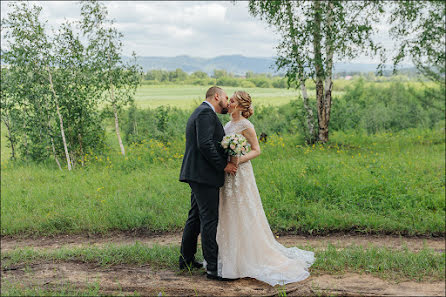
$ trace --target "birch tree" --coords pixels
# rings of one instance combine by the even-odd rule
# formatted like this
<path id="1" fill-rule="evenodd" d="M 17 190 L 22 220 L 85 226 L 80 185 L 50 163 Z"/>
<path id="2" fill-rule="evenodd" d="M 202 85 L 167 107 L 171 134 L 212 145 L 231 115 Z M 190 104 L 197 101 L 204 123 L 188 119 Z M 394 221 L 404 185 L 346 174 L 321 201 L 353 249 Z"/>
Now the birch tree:
<path id="1" fill-rule="evenodd" d="M 143 75 L 142 68 L 136 64 L 136 56 L 133 52 L 133 64 L 129 63 L 124 63 L 122 59 L 122 51 L 123 45 L 122 40 L 123 34 L 116 29 L 113 20 L 108 19 L 108 12 L 105 6 L 97 1 L 82 1 L 81 14 L 82 15 L 81 26 L 84 35 L 88 38 L 89 42 L 88 53 L 94 62 L 94 67 L 96 71 L 97 84 L 101 86 L 106 94 L 104 98 L 106 102 L 110 104 L 112 108 L 114 116 L 115 130 L 122 155 L 125 155 L 125 150 L 122 140 L 119 123 L 119 113 L 122 108 L 132 103 L 134 95 Z"/>
<path id="2" fill-rule="evenodd" d="M 289 85 L 294 82 L 301 90 L 306 112 L 308 136 L 306 135 L 307 142 L 313 143 L 316 139 L 320 142 L 327 142 L 329 138 L 329 126 L 332 101 L 333 77 L 333 62 L 335 58 L 340 60 L 356 58 L 360 53 L 372 54 L 383 53 L 380 48 L 372 39 L 374 31 L 373 24 L 379 21 L 379 15 L 383 12 L 381 3 L 370 1 L 256 1 L 251 0 L 249 4 L 249 10 L 252 15 L 257 16 L 264 20 L 280 34 L 282 40 L 278 47 L 278 58 L 276 62 L 277 69 L 285 70 Z M 305 82 L 308 78 L 314 80 L 316 87 L 316 105 L 318 125 L 318 131 L 314 133 L 312 114 Z"/>
<path id="3" fill-rule="evenodd" d="M 60 134 L 63 143 L 68 170 L 71 170 L 71 163 L 64 131 L 63 118 L 60 112 L 59 100 L 52 81 L 53 70 L 51 68 L 52 62 L 51 49 L 52 45 L 46 34 L 45 23 L 41 22 L 40 17 L 41 7 L 22 2 L 18 3 L 12 1 L 10 5 L 11 11 L 2 22 L 2 31 L 4 30 L 8 48 L 3 57 L 5 63 L 9 65 L 11 70 L 16 76 L 17 87 L 15 88 L 16 98 L 22 112 L 24 138 L 23 145 L 25 146 L 27 155 L 31 153 L 35 157 L 43 157 L 42 153 L 28 150 L 28 145 L 35 149 L 44 147 L 48 136 L 48 129 L 51 125 L 50 121 L 45 123 L 46 119 L 50 120 L 51 106 L 55 105 L 60 127 Z M 52 144 L 54 153 L 54 141 Z"/>
<path id="4" fill-rule="evenodd" d="M 52 154 L 59 168 L 61 168 L 58 156 L 66 157 L 67 167 L 70 171 L 78 161 L 84 164 L 84 153 L 90 150 L 99 151 L 104 145 L 104 131 L 98 107 L 103 90 L 102 85 L 97 83 L 98 72 L 96 67 L 97 63 L 87 55 L 87 47 L 82 41 L 72 22 L 66 21 L 53 33 L 52 38 L 47 35 L 45 25 L 39 19 L 41 7 L 24 3 L 11 2 L 11 12 L 2 22 L 2 28 L 8 47 L 2 57 L 8 68 L 8 79 L 2 80 L 2 119 L 11 129 L 11 140 L 15 140 L 25 157 L 29 157 L 33 160 L 43 160 Z M 12 117 L 14 110 L 19 110 L 21 115 Z"/>
<path id="5" fill-rule="evenodd" d="M 89 59 L 86 53 L 86 46 L 82 43 L 78 32 L 75 31 L 74 24 L 66 20 L 58 29 L 54 39 L 54 63 L 57 67 L 56 78 L 56 87 L 63 103 L 63 115 L 67 122 L 67 136 L 71 149 L 71 158 L 74 165 L 79 161 L 83 167 L 85 151 L 91 150 L 99 150 L 103 145 L 103 137 L 104 131 L 101 127 L 102 118 L 100 118 L 98 105 L 100 101 L 102 90 L 96 79 L 96 70 Z"/>

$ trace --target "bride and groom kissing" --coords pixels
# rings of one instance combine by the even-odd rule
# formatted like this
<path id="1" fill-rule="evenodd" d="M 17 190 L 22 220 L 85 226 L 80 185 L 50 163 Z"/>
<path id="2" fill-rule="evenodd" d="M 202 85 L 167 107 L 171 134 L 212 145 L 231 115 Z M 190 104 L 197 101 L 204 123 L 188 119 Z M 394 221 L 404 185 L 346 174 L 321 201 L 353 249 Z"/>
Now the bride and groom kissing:
<path id="1" fill-rule="evenodd" d="M 250 160 L 260 155 L 260 148 L 254 126 L 248 119 L 253 113 L 251 96 L 243 91 L 236 91 L 230 99 L 222 88 L 213 85 L 206 93 L 206 100 L 194 110 L 186 125 L 186 146 L 179 180 L 188 183 L 191 189 L 191 205 L 182 238 L 179 262 L 180 269 L 205 268 L 207 277 L 216 280 L 230 280 L 248 277 L 257 279 L 271 285 L 292 283 L 306 279 L 309 275 L 308 269 L 315 261 L 313 252 L 301 250 L 295 247 L 287 248 L 277 242 L 270 228 L 264 211 Z M 223 137 L 232 134 L 242 134 L 252 147 L 248 153 L 238 158 L 238 162 L 231 162 L 227 153 L 221 144 Z M 200 232 L 204 262 L 200 263 L 195 259 L 198 237 Z M 230 121 L 223 127 L 216 113 L 232 115 Z"/>

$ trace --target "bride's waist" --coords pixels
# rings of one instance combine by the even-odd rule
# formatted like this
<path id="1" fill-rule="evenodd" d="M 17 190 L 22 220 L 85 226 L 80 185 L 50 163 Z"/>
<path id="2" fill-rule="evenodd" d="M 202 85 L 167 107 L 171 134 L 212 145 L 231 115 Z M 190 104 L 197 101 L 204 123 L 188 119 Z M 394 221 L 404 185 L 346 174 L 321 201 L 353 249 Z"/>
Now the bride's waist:
<path id="1" fill-rule="evenodd" d="M 248 161 L 241 163 L 239 163 L 237 168 L 237 172 L 248 170 L 251 168 L 252 168 L 251 162 L 248 159 Z"/>

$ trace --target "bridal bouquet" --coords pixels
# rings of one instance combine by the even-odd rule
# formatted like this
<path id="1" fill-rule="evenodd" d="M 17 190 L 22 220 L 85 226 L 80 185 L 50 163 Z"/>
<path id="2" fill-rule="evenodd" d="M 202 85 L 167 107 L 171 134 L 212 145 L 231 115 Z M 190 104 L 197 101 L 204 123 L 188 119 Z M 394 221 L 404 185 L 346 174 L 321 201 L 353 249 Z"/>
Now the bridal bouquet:
<path id="1" fill-rule="evenodd" d="M 235 164 L 238 164 L 240 155 L 244 155 L 247 154 L 250 150 L 251 146 L 250 145 L 244 136 L 240 134 L 229 134 L 231 135 L 226 135 L 221 142 L 221 144 L 225 151 L 227 152 L 230 157 L 231 162 Z"/>

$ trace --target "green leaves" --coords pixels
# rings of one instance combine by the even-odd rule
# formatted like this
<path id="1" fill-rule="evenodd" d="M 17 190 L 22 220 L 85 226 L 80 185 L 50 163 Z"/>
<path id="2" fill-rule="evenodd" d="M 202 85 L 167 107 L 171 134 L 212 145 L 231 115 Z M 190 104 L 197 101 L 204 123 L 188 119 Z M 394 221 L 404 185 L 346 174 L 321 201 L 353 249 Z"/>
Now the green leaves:
<path id="1" fill-rule="evenodd" d="M 360 53 L 375 54 L 381 51 L 380 47 L 373 42 L 372 35 L 374 31 L 373 25 L 379 20 L 379 15 L 382 11 L 380 2 L 370 1 L 250 1 L 249 7 L 251 14 L 267 21 L 269 25 L 273 26 L 281 37 L 281 41 L 277 48 L 278 56 L 276 64 L 278 70 L 285 70 L 288 81 L 288 86 L 300 87 L 306 107 L 307 128 L 308 134 L 306 138 L 308 142 L 313 142 L 313 122 L 311 109 L 308 105 L 308 100 L 305 83 L 308 78 L 314 79 L 316 85 L 318 120 L 319 129 L 318 140 L 324 142 L 328 141 L 328 129 L 330 119 L 333 64 L 334 59 L 353 58 L 357 57 Z"/>
<path id="2" fill-rule="evenodd" d="M 393 58 L 394 68 L 406 57 L 410 57 L 412 61 L 420 72 L 428 78 L 436 82 L 444 83 L 445 71 L 445 50 L 446 45 L 445 36 L 446 32 L 445 23 L 446 5 L 444 1 L 398 1 L 389 6 L 390 15 L 389 22 L 391 25 L 390 33 L 394 41 L 397 42 L 397 53 Z"/>
<path id="3" fill-rule="evenodd" d="M 305 78 L 312 77 L 316 74 L 315 65 L 320 64 L 323 77 L 330 76 L 331 72 L 324 68 L 330 52 L 340 59 L 347 57 L 353 58 L 364 52 L 371 51 L 376 54 L 379 49 L 371 38 L 374 23 L 378 21 L 379 14 L 383 11 L 382 4 L 370 1 L 355 2 L 351 1 L 250 1 L 249 8 L 252 15 L 259 17 L 275 28 L 282 38 L 281 43 L 277 46 L 278 51 L 277 68 L 285 70 L 291 82 L 296 80 L 296 76 Z M 320 47 L 320 57 L 314 47 Z"/>
<path id="4" fill-rule="evenodd" d="M 126 64 L 121 61 L 122 51 L 122 35 L 113 25 L 113 20 L 107 20 L 107 12 L 104 5 L 96 1 L 81 2 L 81 20 L 74 22 L 65 21 L 55 31 L 54 37 L 50 37 L 40 15 L 41 7 L 21 2 L 10 2 L 11 11 L 6 18 L 2 19 L 2 30 L 6 39 L 7 49 L 2 56 L 2 60 L 8 65 L 8 71 L 2 71 L 2 120 L 6 125 L 10 134 L 10 147 L 17 146 L 20 157 L 33 160 L 46 160 L 52 155 L 59 164 L 58 158 L 62 157 L 67 159 L 68 167 L 83 161 L 86 150 L 98 151 L 104 147 L 104 132 L 99 106 L 109 101 L 118 109 L 133 101 L 133 96 L 140 82 L 141 70 L 137 65 L 135 53 L 132 62 Z M 104 96 L 113 87 L 116 91 L 113 98 Z"/>

